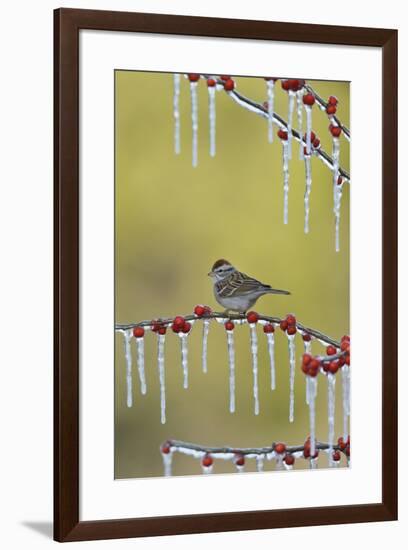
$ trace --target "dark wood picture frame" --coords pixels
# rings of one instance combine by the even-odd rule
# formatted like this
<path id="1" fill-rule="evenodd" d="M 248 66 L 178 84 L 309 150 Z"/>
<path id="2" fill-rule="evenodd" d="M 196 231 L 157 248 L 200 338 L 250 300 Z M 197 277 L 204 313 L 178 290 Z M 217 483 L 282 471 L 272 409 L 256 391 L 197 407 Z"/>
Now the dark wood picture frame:
<path id="1" fill-rule="evenodd" d="M 395 329 L 397 325 L 397 30 L 237 20 L 137 13 L 68 9 L 62 8 L 54 12 L 55 129 L 54 162 L 55 197 L 54 202 L 55 331 L 54 345 L 54 538 L 58 541 L 69 541 L 226 531 L 392 520 L 397 520 L 397 333 Z M 79 32 L 85 29 L 247 39 L 270 40 L 375 47 L 382 48 L 382 125 L 383 171 L 382 175 L 383 209 L 382 274 L 383 339 L 382 380 L 382 503 L 297 509 L 261 510 L 242 512 L 92 521 L 79 521 L 79 196 L 79 111 L 78 96 Z"/>

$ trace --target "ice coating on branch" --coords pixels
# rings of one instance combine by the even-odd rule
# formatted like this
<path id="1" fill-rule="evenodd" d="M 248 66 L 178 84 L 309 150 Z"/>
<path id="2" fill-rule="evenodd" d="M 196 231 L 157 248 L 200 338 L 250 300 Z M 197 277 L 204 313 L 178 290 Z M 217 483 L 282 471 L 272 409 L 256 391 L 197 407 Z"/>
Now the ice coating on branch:
<path id="1" fill-rule="evenodd" d="M 340 227 L 340 211 L 342 191 L 342 186 L 338 185 L 339 171 L 340 140 L 336 137 L 333 137 L 333 148 L 332 152 L 333 168 L 333 193 L 334 207 L 333 209 L 335 217 L 335 249 L 337 253 L 340 249 L 339 233 Z"/>
<path id="2" fill-rule="evenodd" d="M 231 413 L 235 412 L 235 358 L 234 339 L 233 330 L 227 330 L 228 361 L 229 367 L 229 392 L 230 396 L 229 409 Z"/>
<path id="3" fill-rule="evenodd" d="M 202 350 L 202 369 L 204 373 L 207 373 L 207 357 L 208 341 L 208 337 L 210 324 L 210 320 L 208 319 L 204 319 L 203 322 L 203 329 Z"/>
<path id="4" fill-rule="evenodd" d="M 144 361 L 145 363 L 144 356 L 144 337 L 135 338 L 136 342 L 137 358 L 138 372 L 139 376 L 141 393 L 145 395 L 147 391 L 146 385 L 145 374 Z"/>
<path id="5" fill-rule="evenodd" d="M 165 383 L 164 355 L 165 343 L 165 335 L 158 334 L 158 353 L 157 357 L 158 361 L 159 381 L 160 387 L 160 396 L 161 418 L 161 423 L 165 425 L 166 419 L 166 406 Z"/>
<path id="6" fill-rule="evenodd" d="M 306 151 L 309 156 L 311 153 L 311 143 L 312 121 L 312 110 L 311 106 L 305 105 L 304 105 L 306 113 Z"/>
<path id="7" fill-rule="evenodd" d="M 304 135 L 303 134 L 303 89 L 301 89 L 296 92 L 297 109 L 298 131 L 300 136 Z M 299 144 L 299 159 L 303 161 L 304 155 L 304 148 L 302 139 L 300 139 Z"/>
<path id="8" fill-rule="evenodd" d="M 295 101 L 295 92 L 289 89 L 288 94 L 288 119 L 287 126 L 288 140 L 287 138 L 288 146 L 288 158 L 291 159 L 292 157 L 292 132 L 293 116 Z"/>
<path id="9" fill-rule="evenodd" d="M 335 416 L 335 384 L 336 378 L 334 374 L 328 372 L 327 376 L 328 388 L 328 443 L 330 447 L 330 451 L 332 451 L 334 440 Z"/>
<path id="10" fill-rule="evenodd" d="M 216 91 L 215 86 L 208 86 L 209 102 L 209 119 L 210 141 L 210 156 L 214 157 L 216 153 L 216 112 L 215 95 Z"/>
<path id="11" fill-rule="evenodd" d="M 238 104 L 242 107 L 265 118 L 269 115 L 261 108 L 256 104 L 252 104 L 245 101 L 240 98 L 237 93 L 231 92 L 227 95 L 232 99 Z"/>
<path id="12" fill-rule="evenodd" d="M 343 438 L 346 442 L 349 434 L 348 427 L 348 420 L 350 412 L 350 369 L 347 365 L 343 365 L 342 370 L 342 389 L 343 411 Z"/>
<path id="13" fill-rule="evenodd" d="M 264 459 L 263 455 L 257 455 L 256 458 L 256 466 L 257 472 L 263 472 L 264 468 Z"/>
<path id="14" fill-rule="evenodd" d="M 259 401 L 258 378 L 258 344 L 256 328 L 256 323 L 249 323 L 250 331 L 250 339 L 252 360 L 253 380 L 253 386 L 254 408 L 254 414 L 257 415 L 259 414 Z"/>
<path id="15" fill-rule="evenodd" d="M 294 420 L 294 393 L 295 371 L 296 362 L 295 355 L 296 351 L 295 350 L 295 335 L 288 335 L 289 358 L 290 372 L 290 388 L 289 411 L 289 421 L 292 423 Z"/>
<path id="16" fill-rule="evenodd" d="M 309 226 L 310 204 L 310 196 L 312 184 L 311 158 L 310 155 L 304 155 L 305 164 L 306 184 L 305 188 L 304 201 L 304 231 L 306 234 L 309 233 Z M 302 149 L 303 151 L 303 144 Z"/>
<path id="17" fill-rule="evenodd" d="M 283 187 L 284 193 L 284 212 L 283 216 L 284 220 L 284 224 L 288 224 L 288 209 L 289 187 L 289 163 L 288 144 L 288 140 L 282 140 L 283 150 L 283 177 L 284 189 Z"/>
<path id="18" fill-rule="evenodd" d="M 198 82 L 190 82 L 191 102 L 192 129 L 192 166 L 197 168 L 198 162 L 198 105 L 197 88 Z"/>
<path id="19" fill-rule="evenodd" d="M 306 375 L 308 386 L 309 384 L 308 395 L 309 414 L 310 432 L 310 456 L 313 457 L 315 453 L 316 447 L 315 448 L 316 438 L 315 429 L 316 415 L 315 402 L 317 394 L 317 377 L 313 377 Z"/>
<path id="20" fill-rule="evenodd" d="M 132 389 L 132 362 L 131 349 L 130 345 L 132 334 L 132 330 L 123 331 L 124 339 L 124 346 L 126 365 L 126 372 L 127 394 L 127 406 L 132 407 L 133 400 Z"/>
<path id="21" fill-rule="evenodd" d="M 271 390 L 275 390 L 276 386 L 276 382 L 275 361 L 275 352 L 274 350 L 275 346 L 274 333 L 267 333 L 266 336 L 267 336 L 268 352 L 269 352 L 270 364 L 271 387 Z"/>
<path id="22" fill-rule="evenodd" d="M 188 388 L 188 344 L 187 340 L 189 335 L 181 332 L 178 334 L 180 339 L 181 349 L 181 361 L 183 372 L 183 388 L 186 389 Z"/>
<path id="23" fill-rule="evenodd" d="M 180 74 L 173 74 L 173 105 L 174 127 L 174 142 L 175 154 L 180 154 L 181 149 L 180 138 L 180 105 L 179 107 L 180 99 Z"/>
<path id="24" fill-rule="evenodd" d="M 271 79 L 266 82 L 267 86 L 267 92 L 268 114 L 269 118 L 268 119 L 268 140 L 271 144 L 273 141 L 273 124 L 274 106 L 275 84 L 274 80 Z"/>
<path id="25" fill-rule="evenodd" d="M 172 475 L 172 464 L 173 452 L 170 451 L 169 453 L 162 453 L 163 464 L 164 470 L 164 476 L 169 477 Z"/>

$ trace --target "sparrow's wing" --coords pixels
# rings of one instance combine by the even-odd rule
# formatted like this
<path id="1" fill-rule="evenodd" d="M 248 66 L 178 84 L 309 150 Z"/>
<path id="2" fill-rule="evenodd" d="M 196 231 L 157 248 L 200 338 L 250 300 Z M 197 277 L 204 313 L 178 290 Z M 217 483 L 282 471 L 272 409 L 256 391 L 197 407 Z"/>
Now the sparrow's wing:
<path id="1" fill-rule="evenodd" d="M 262 284 L 261 282 L 242 273 L 237 271 L 235 271 L 231 276 L 217 283 L 217 290 L 220 297 L 227 297 L 242 296 L 256 292 L 268 291 L 272 290 L 270 286 Z"/>
<path id="2" fill-rule="evenodd" d="M 274 289 L 269 285 L 264 284 L 257 280 L 238 271 L 235 271 L 231 276 L 217 283 L 217 290 L 220 297 L 226 297 L 243 296 L 256 293 L 262 293 L 291 294 L 287 291 Z"/>

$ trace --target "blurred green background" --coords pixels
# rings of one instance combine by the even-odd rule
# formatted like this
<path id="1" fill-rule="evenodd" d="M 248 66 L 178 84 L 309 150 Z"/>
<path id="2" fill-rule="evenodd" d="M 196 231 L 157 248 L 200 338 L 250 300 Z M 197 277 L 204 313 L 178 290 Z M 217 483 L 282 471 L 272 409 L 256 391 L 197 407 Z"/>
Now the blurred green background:
<path id="1" fill-rule="evenodd" d="M 334 247 L 334 222 L 331 171 L 317 159 L 312 160 L 313 182 L 310 205 L 310 234 L 303 233 L 304 162 L 298 160 L 298 145 L 294 142 L 290 169 L 289 224 L 283 225 L 282 146 L 276 136 L 272 145 L 267 141 L 267 121 L 240 107 L 222 91 L 217 94 L 217 153 L 215 158 L 209 157 L 208 96 L 205 81 L 199 81 L 199 131 L 198 168 L 192 168 L 190 93 L 188 81 L 181 80 L 181 155 L 174 155 L 173 126 L 173 78 L 171 74 L 115 71 L 115 93 L 116 170 L 115 174 L 116 216 L 115 282 L 116 322 L 122 323 L 190 313 L 199 302 L 218 310 L 207 273 L 216 259 L 225 257 L 241 270 L 275 287 L 291 290 L 291 296 L 265 296 L 257 302 L 255 309 L 265 314 L 281 316 L 291 312 L 302 322 L 338 339 L 349 330 L 349 187 L 345 185 L 341 210 L 341 251 L 336 253 Z M 259 328 L 259 364 L 260 416 L 253 415 L 252 376 L 248 327 L 238 327 L 235 332 L 236 352 L 236 414 L 228 413 L 229 393 L 226 337 L 223 327 L 214 321 L 210 327 L 207 375 L 201 371 L 201 323 L 196 323 L 189 338 L 189 390 L 183 390 L 179 338 L 169 331 L 166 341 L 166 378 L 167 424 L 160 424 L 160 396 L 158 379 L 156 336 L 149 332 L 145 338 L 147 395 L 140 395 L 133 342 L 134 375 L 133 379 L 134 403 L 132 409 L 126 406 L 126 372 L 122 334 L 115 335 L 115 479 L 164 475 L 159 445 L 169 437 L 208 445 L 263 446 L 279 440 L 292 444 L 302 443 L 309 432 L 308 409 L 305 403 L 305 383 L 299 360 L 303 351 L 303 341 L 297 336 L 295 423 L 289 424 L 289 366 L 287 338 L 278 330 L 276 336 L 277 390 L 270 392 L 269 363 L 265 337 Z M 338 117 L 349 126 L 349 84 L 344 82 L 308 81 L 323 98 L 334 94 L 339 100 Z M 266 84 L 262 78 L 236 77 L 237 90 L 260 103 L 266 99 Z M 327 400 L 326 381 L 321 375 L 317 403 L 317 438 L 327 439 Z M 331 154 L 331 138 L 326 114 L 313 107 L 313 128 L 320 138 L 324 149 Z M 173 461 L 173 475 L 198 474 L 202 471 L 197 460 L 176 454 Z M 288 100 L 278 81 L 276 88 L 275 111 L 287 119 Z M 337 383 L 336 437 L 342 433 L 340 378 Z M 349 170 L 349 144 L 341 137 L 341 166 Z M 233 464 L 216 460 L 215 472 L 234 472 Z M 296 468 L 307 468 L 307 462 L 299 458 Z M 322 347 L 314 342 L 313 351 L 320 352 Z M 255 470 L 255 464 L 247 464 L 246 471 Z M 265 463 L 265 469 L 273 469 L 273 463 Z M 321 466 L 328 464 L 324 455 Z"/>

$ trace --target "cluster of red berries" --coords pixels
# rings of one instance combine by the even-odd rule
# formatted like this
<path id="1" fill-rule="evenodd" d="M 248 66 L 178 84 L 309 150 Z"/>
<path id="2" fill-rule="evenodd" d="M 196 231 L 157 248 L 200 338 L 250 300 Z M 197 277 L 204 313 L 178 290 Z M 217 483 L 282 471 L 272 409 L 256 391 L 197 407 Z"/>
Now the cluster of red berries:
<path id="1" fill-rule="evenodd" d="M 338 102 L 337 98 L 334 96 L 330 96 L 328 99 L 328 101 L 325 109 L 327 114 L 331 116 L 335 114 L 337 110 L 337 106 Z"/>
<path id="2" fill-rule="evenodd" d="M 340 126 L 335 126 L 337 125 L 330 124 L 329 126 L 329 130 L 333 137 L 335 138 L 339 138 L 341 134 L 342 130 Z"/>
<path id="3" fill-rule="evenodd" d="M 285 444 L 285 443 L 280 442 L 273 445 L 273 449 L 276 454 L 280 455 L 284 455 L 283 460 L 287 465 L 291 466 L 293 465 L 295 461 L 295 457 L 289 453 L 287 453 L 287 448 Z"/>
<path id="4" fill-rule="evenodd" d="M 212 312 L 212 310 L 209 306 L 203 305 L 196 305 L 194 309 L 194 312 L 196 316 L 201 317 L 208 315 Z"/>
<path id="5" fill-rule="evenodd" d="M 287 80 L 282 80 L 281 85 L 283 90 L 288 91 L 293 91 L 295 92 L 300 90 L 304 87 L 305 83 L 305 81 L 300 79 L 285 79 Z"/>
<path id="6" fill-rule="evenodd" d="M 190 331 L 192 326 L 190 322 L 186 321 L 184 317 L 180 316 L 176 316 L 173 320 L 171 327 L 174 333 L 181 333 L 188 334 Z"/>
<path id="7" fill-rule="evenodd" d="M 152 332 L 156 333 L 160 335 L 165 335 L 167 330 L 167 328 L 162 321 L 158 320 L 154 320 L 152 323 L 151 328 Z"/>
<path id="8" fill-rule="evenodd" d="M 301 368 L 303 373 L 312 377 L 316 377 L 318 375 L 320 367 L 321 367 L 321 361 L 311 355 L 306 353 L 307 354 L 303 354 Z"/>
<path id="9" fill-rule="evenodd" d="M 311 131 L 310 139 L 312 146 L 314 149 L 318 149 L 320 146 L 320 140 L 317 136 L 314 131 Z M 304 141 L 307 141 L 307 134 L 305 133 L 303 137 Z M 304 150 L 306 154 L 306 147 Z"/>
<path id="10" fill-rule="evenodd" d="M 287 335 L 295 335 L 297 331 L 296 324 L 296 319 L 294 315 L 290 314 L 288 314 L 285 319 L 284 319 L 280 322 L 280 326 L 281 330 L 287 333 Z"/>
<path id="11" fill-rule="evenodd" d="M 225 91 L 233 91 L 235 87 L 235 83 L 233 79 L 232 79 L 230 75 L 220 75 L 220 78 L 223 83 Z"/>
<path id="12" fill-rule="evenodd" d="M 337 349 L 332 345 L 327 346 L 326 351 L 328 359 L 322 360 L 309 354 L 303 354 L 301 368 L 304 373 L 315 378 L 319 372 L 320 368 L 322 368 L 324 372 L 334 374 L 344 365 L 350 365 L 350 336 L 344 335 L 341 340 L 340 350 Z M 336 356 L 339 352 L 343 352 L 344 353 L 335 359 L 330 360 L 330 356 Z"/>
<path id="13" fill-rule="evenodd" d="M 339 448 L 343 451 L 346 456 L 349 457 L 350 455 L 350 436 L 348 436 L 346 441 L 345 442 L 343 437 L 339 437 L 338 440 L 338 444 Z"/>

